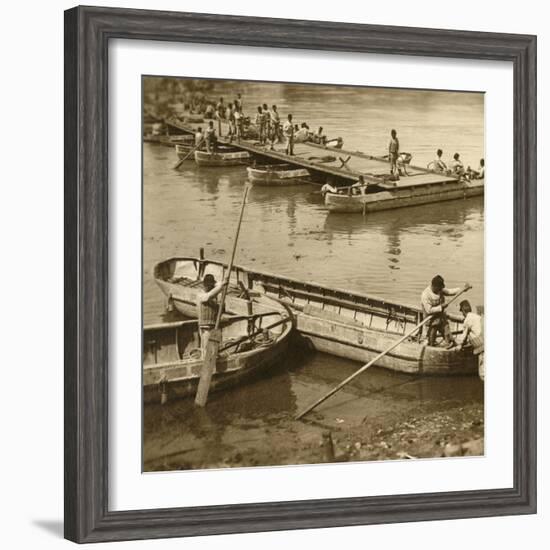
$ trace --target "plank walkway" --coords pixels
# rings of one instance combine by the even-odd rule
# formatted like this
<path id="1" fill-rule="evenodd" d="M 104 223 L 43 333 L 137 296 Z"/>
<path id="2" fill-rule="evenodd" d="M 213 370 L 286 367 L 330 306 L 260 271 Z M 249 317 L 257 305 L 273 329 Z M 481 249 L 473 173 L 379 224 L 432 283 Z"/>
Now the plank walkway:
<path id="1" fill-rule="evenodd" d="M 233 141 L 218 135 L 218 142 L 224 145 L 230 145 L 236 148 L 247 151 L 255 155 L 309 169 L 315 173 L 332 176 L 351 183 L 355 183 L 361 174 L 367 182 L 391 188 L 427 185 L 439 183 L 456 182 L 457 178 L 446 176 L 418 166 L 408 165 L 407 169 L 408 175 L 402 176 L 398 182 L 386 182 L 390 172 L 388 160 L 358 151 L 352 151 L 344 149 L 338 149 L 308 142 L 294 144 L 294 156 L 287 155 L 282 144 L 276 144 L 274 151 L 268 146 L 260 145 L 256 140 L 245 140 Z M 172 118 L 164 119 L 164 123 L 180 132 L 189 133 L 195 133 L 199 127 L 204 128 L 209 121 L 198 123 L 182 122 Z M 221 126 L 222 134 L 227 133 L 228 125 L 214 120 L 217 135 Z"/>

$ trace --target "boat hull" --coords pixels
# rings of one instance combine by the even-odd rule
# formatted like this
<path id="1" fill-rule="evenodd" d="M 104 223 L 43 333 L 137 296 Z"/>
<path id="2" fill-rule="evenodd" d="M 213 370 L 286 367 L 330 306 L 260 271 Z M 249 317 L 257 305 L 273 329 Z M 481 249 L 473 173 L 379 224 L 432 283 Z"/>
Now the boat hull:
<path id="1" fill-rule="evenodd" d="M 409 186 L 401 188 L 390 189 L 374 193 L 362 195 L 352 195 L 329 193 L 325 194 L 325 206 L 330 212 L 353 213 L 365 213 L 405 207 L 466 198 L 484 194 L 484 180 L 474 180 L 470 182 L 443 182 L 430 185 Z"/>
<path id="2" fill-rule="evenodd" d="M 211 393 L 222 390 L 226 390 L 244 383 L 276 367 L 284 358 L 288 352 L 288 347 L 290 328 L 287 328 L 271 346 L 225 357 L 220 356 L 216 363 L 216 370 L 213 374 L 209 391 Z M 174 399 L 190 397 L 196 394 L 203 362 L 201 358 L 188 361 L 176 361 L 155 365 L 144 365 L 143 380 L 143 399 L 145 404 L 159 403 L 164 391 L 164 399 L 169 401 Z"/>
<path id="3" fill-rule="evenodd" d="M 248 180 L 254 185 L 267 186 L 279 186 L 298 185 L 307 183 L 306 179 L 311 175 L 307 169 L 300 168 L 296 168 L 280 170 L 271 167 L 267 168 L 263 168 L 247 167 Z"/>
<path id="4" fill-rule="evenodd" d="M 315 350 L 340 357 L 365 363 L 370 361 L 398 340 L 398 336 L 385 334 L 363 327 L 299 313 L 296 316 L 297 330 Z M 414 342 L 404 342 L 376 362 L 376 366 L 403 373 L 419 375 L 461 375 L 477 373 L 477 362 L 471 352 L 454 349 L 449 350 L 439 347 L 433 347 Z"/>
<path id="5" fill-rule="evenodd" d="M 200 166 L 221 167 L 228 166 L 247 165 L 251 158 L 250 152 L 245 151 L 226 152 L 218 153 L 211 153 L 204 151 L 195 151 L 195 162 Z"/>
<path id="6" fill-rule="evenodd" d="M 366 363 L 393 344 L 418 323 L 420 312 L 411 306 L 389 303 L 383 300 L 337 289 L 330 289 L 314 283 L 307 283 L 235 266 L 231 279 L 241 281 L 255 296 L 260 293 L 278 301 L 281 306 L 292 310 L 296 320 L 296 329 L 309 346 L 318 351 Z M 380 359 L 376 364 L 387 369 L 405 373 L 421 375 L 460 375 L 477 373 L 477 358 L 470 349 L 460 350 L 456 348 L 448 349 L 438 346 L 428 346 L 425 341 L 411 339 L 399 345 L 386 356 Z M 196 316 L 196 296 L 198 291 L 191 287 L 182 287 L 166 280 L 166 274 L 173 272 L 178 262 L 191 262 L 190 258 L 171 259 L 155 266 L 155 279 L 160 288 L 178 311 L 187 316 Z M 245 314 L 246 301 L 239 297 L 239 290 L 232 284 L 226 300 L 227 310 L 239 314 Z M 223 264 L 216 262 L 206 262 L 218 281 L 223 277 Z M 454 332 L 461 330 L 459 317 L 450 315 Z"/>

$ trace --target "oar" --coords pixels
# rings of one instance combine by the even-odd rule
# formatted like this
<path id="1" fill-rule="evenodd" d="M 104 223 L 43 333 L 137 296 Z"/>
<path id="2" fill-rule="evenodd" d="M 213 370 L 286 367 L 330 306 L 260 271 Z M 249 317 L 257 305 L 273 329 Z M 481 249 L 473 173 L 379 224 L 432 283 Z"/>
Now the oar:
<path id="1" fill-rule="evenodd" d="M 214 329 L 210 333 L 204 356 L 202 369 L 195 399 L 195 405 L 203 407 L 206 405 L 209 390 L 212 377 L 216 367 L 216 362 L 220 345 L 221 339 L 220 323 L 230 277 L 236 252 L 239 234 L 248 192 L 249 186 L 245 185 L 240 214 L 236 230 L 231 258 L 228 267 L 226 282 L 223 287 Z"/>
<path id="2" fill-rule="evenodd" d="M 174 166 L 174 170 L 178 170 L 181 165 L 184 162 L 189 158 L 191 154 L 195 152 L 202 144 L 204 140 L 203 138 L 194 148 L 192 148 L 189 152 L 189 153 Z"/>
<path id="3" fill-rule="evenodd" d="M 326 394 L 297 415 L 295 418 L 297 421 L 326 400 L 345 386 L 351 381 L 396 347 L 411 336 L 431 319 L 433 315 L 428 315 L 422 322 L 417 325 L 401 338 L 366 364 L 335 387 Z M 471 286 L 467 286 L 459 292 L 444 306 L 447 307 L 462 294 L 471 288 Z"/>

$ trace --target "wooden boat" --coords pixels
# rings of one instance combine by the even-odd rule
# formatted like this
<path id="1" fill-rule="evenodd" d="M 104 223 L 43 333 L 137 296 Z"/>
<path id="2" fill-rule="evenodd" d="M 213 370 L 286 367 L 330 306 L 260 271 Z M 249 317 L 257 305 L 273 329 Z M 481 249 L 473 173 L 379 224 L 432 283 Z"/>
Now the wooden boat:
<path id="1" fill-rule="evenodd" d="M 210 388 L 211 392 L 231 387 L 245 382 L 249 379 L 276 366 L 287 352 L 289 338 L 292 328 L 292 321 L 289 313 L 278 310 L 262 315 L 253 315 L 224 320 L 222 324 L 222 341 Z M 143 335 L 143 398 L 145 403 L 164 402 L 171 399 L 195 395 L 203 363 L 197 320 L 191 320 L 146 326 Z"/>
<path id="2" fill-rule="evenodd" d="M 296 316 L 296 329 L 311 347 L 322 352 L 366 363 L 393 343 L 420 322 L 422 315 L 419 308 L 342 289 L 336 289 L 310 282 L 305 282 L 235 266 L 232 272 L 227 304 L 237 313 L 245 312 L 242 295 L 243 290 L 256 297 L 262 294 L 275 299 L 284 307 L 290 308 Z M 419 334 L 402 343 L 376 364 L 400 372 L 415 374 L 445 375 L 477 373 L 477 360 L 471 349 L 446 349 L 441 346 L 428 346 L 423 334 Z M 187 315 L 193 315 L 195 301 L 190 290 L 200 283 L 199 267 L 203 274 L 212 273 L 219 281 L 227 268 L 219 262 L 193 258 L 174 258 L 155 265 L 154 274 L 157 283 L 178 310 Z M 454 334 L 462 331 L 462 318 L 458 315 L 448 314 Z M 182 277 L 179 272 L 183 273 L 184 287 L 179 288 Z"/>
<path id="3" fill-rule="evenodd" d="M 211 152 L 199 150 L 195 151 L 195 161 L 200 166 L 209 166 L 213 167 L 242 165 L 248 163 L 251 157 L 250 153 L 246 151 L 242 151 L 231 147 L 220 147 L 222 146 L 216 148 L 216 152 Z"/>
<path id="4" fill-rule="evenodd" d="M 279 186 L 301 184 L 308 183 L 307 178 L 311 175 L 307 169 L 294 166 L 287 164 L 269 164 L 267 165 L 258 165 L 251 167 L 247 167 L 248 178 L 251 183 L 258 185 Z"/>
<path id="5" fill-rule="evenodd" d="M 175 309 L 185 316 L 193 318 L 197 316 L 197 296 L 202 290 L 202 280 L 206 274 L 212 274 L 216 281 L 222 281 L 225 277 L 227 267 L 221 263 L 198 258 L 173 258 L 154 265 L 154 279 L 167 299 L 167 310 Z M 225 314 L 230 315 L 248 315 L 254 313 L 259 314 L 283 309 L 281 304 L 271 298 L 265 296 L 263 292 L 253 292 L 244 285 L 240 270 L 233 269 L 230 284 L 227 293 L 225 303 Z"/>
<path id="6" fill-rule="evenodd" d="M 176 144 L 175 147 L 176 154 L 180 160 L 187 158 L 193 158 L 189 156 L 191 151 L 195 148 L 194 141 L 188 141 L 190 142 Z"/>
<path id="7" fill-rule="evenodd" d="M 421 177 L 417 176 L 402 177 L 396 182 L 386 180 L 380 183 L 374 183 L 360 188 L 344 187 L 339 189 L 337 193 L 329 192 L 325 194 L 325 206 L 331 212 L 340 212 L 349 213 L 358 212 L 364 213 L 403 207 L 426 204 L 448 200 L 460 199 L 484 194 L 484 179 L 467 181 L 435 174 L 425 174 Z"/>

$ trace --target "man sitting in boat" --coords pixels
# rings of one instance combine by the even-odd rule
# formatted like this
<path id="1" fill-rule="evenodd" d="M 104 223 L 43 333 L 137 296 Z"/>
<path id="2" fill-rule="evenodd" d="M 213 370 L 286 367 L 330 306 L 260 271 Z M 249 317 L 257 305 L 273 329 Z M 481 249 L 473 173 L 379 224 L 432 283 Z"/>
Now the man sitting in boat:
<path id="1" fill-rule="evenodd" d="M 322 186 L 320 191 L 323 197 L 328 193 L 338 194 L 338 189 L 329 183 L 327 182 Z"/>
<path id="2" fill-rule="evenodd" d="M 295 133 L 294 138 L 294 142 L 297 143 L 301 143 L 309 141 L 310 137 L 310 134 L 309 129 L 306 123 L 304 123 L 306 122 L 302 123 L 300 128 Z"/>
<path id="3" fill-rule="evenodd" d="M 211 274 L 206 274 L 203 279 L 203 292 L 197 296 L 197 307 L 199 330 L 202 350 L 204 355 L 211 331 L 214 329 L 219 307 L 217 297 L 224 287 L 229 282 L 226 280 L 220 283 L 216 283 L 214 276 Z"/>
<path id="4" fill-rule="evenodd" d="M 436 153 L 436 159 L 433 161 L 432 165 L 432 169 L 437 172 L 442 173 L 447 173 L 449 169 L 448 168 L 446 164 L 442 159 L 443 152 L 442 149 L 438 149 Z"/>
<path id="5" fill-rule="evenodd" d="M 424 315 L 431 315 L 431 321 L 427 323 L 428 331 L 428 345 L 434 346 L 438 333 L 442 335 L 446 343 L 447 350 L 457 345 L 452 335 L 448 320 L 445 311 L 445 296 L 452 296 L 463 290 L 459 287 L 449 289 L 445 287 L 444 279 L 440 275 L 436 275 L 432 280 L 430 285 L 421 293 L 421 307 Z M 466 283 L 464 288 L 470 288 L 470 284 Z"/>
<path id="6" fill-rule="evenodd" d="M 363 175 L 360 175 L 357 182 L 356 182 L 349 187 L 349 194 L 352 195 L 358 195 L 365 194 L 367 186 Z"/>
<path id="7" fill-rule="evenodd" d="M 211 120 L 208 124 L 205 135 L 206 147 L 208 152 L 211 153 L 215 152 L 216 148 L 217 138 L 215 130 L 213 121 Z"/>
<path id="8" fill-rule="evenodd" d="M 463 328 L 463 332 L 460 338 L 462 350 L 468 344 L 472 346 L 474 355 L 478 356 L 478 370 L 480 378 L 484 381 L 484 350 L 483 327 L 483 321 L 481 316 L 473 312 L 470 304 L 468 300 L 464 300 L 460 302 L 459 308 L 464 317 Z"/>
<path id="9" fill-rule="evenodd" d="M 480 159 L 480 163 L 479 167 L 477 171 L 472 169 L 468 166 L 467 173 L 470 179 L 484 179 L 484 175 L 485 167 L 484 158 Z"/>
<path id="10" fill-rule="evenodd" d="M 456 176 L 463 177 L 467 176 L 466 175 L 466 174 L 463 163 L 460 159 L 460 157 L 459 153 L 455 153 L 453 157 L 453 161 L 451 161 L 450 166 L 451 173 Z"/>

